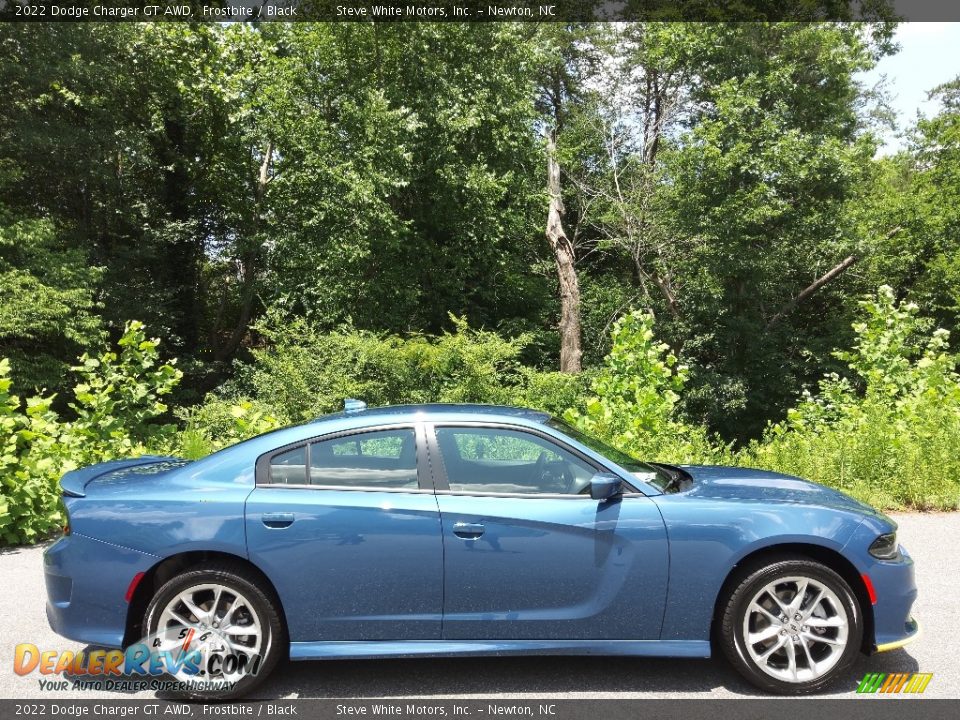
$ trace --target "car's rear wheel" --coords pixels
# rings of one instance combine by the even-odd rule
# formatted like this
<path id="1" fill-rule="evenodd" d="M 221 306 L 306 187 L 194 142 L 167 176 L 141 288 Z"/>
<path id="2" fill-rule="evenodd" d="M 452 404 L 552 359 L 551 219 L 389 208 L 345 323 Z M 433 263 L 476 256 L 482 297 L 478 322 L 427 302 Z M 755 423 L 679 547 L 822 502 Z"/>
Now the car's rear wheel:
<path id="1" fill-rule="evenodd" d="M 835 681 L 853 662 L 861 647 L 863 628 L 862 615 L 853 591 L 842 577 L 826 566 L 803 557 L 784 557 L 745 568 L 732 584 L 723 609 L 719 633 L 723 651 L 737 670 L 749 681 L 762 689 L 780 694 L 801 694 L 815 692 Z"/>
<path id="2" fill-rule="evenodd" d="M 159 653 L 169 653 L 165 667 L 172 678 L 181 683 L 174 691 L 177 695 L 201 699 L 229 699 L 246 695 L 268 676 L 284 652 L 285 634 L 276 599 L 245 567 L 225 563 L 191 568 L 165 583 L 156 593 L 147 607 L 143 624 L 148 645 Z"/>

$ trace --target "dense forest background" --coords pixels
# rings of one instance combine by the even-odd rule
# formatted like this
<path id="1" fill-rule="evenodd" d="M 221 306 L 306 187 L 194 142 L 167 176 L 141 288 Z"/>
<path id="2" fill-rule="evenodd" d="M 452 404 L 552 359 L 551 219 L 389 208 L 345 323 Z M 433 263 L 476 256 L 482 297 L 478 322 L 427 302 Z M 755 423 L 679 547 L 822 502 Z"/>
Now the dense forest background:
<path id="1" fill-rule="evenodd" d="M 960 299 L 960 82 L 934 88 L 943 110 L 911 127 L 905 150 L 878 156 L 878 133 L 892 119 L 881 94 L 858 79 L 895 47 L 892 24 L 310 24 L 306 25 L 64 24 L 0 25 L 0 358 L 0 416 L 9 439 L 1 457 L 0 528 L 9 543 L 32 538 L 56 519 L 49 490 L 60 470 L 108 456 L 157 448 L 193 456 L 253 432 L 340 408 L 347 394 L 375 403 L 429 400 L 513 401 L 543 407 L 634 449 L 678 461 L 748 462 L 806 474 L 887 506 L 957 507 L 960 496 L 960 401 L 955 336 Z M 924 482 L 902 479 L 905 462 L 926 469 Z"/>

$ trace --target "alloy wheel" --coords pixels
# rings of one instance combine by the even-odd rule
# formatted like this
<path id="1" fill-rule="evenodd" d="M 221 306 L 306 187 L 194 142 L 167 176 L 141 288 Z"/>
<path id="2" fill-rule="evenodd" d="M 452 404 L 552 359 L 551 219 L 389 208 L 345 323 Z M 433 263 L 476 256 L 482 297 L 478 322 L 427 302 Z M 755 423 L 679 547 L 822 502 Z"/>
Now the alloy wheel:
<path id="1" fill-rule="evenodd" d="M 256 665 L 263 651 L 264 629 L 252 602 L 236 589 L 218 583 L 203 583 L 186 588 L 173 597 L 164 607 L 160 614 L 155 636 L 159 641 L 158 649 L 183 653 L 198 650 L 204 660 L 204 680 L 240 681 Z M 186 674 L 182 669 L 172 674 L 181 680 L 198 678 Z M 219 662 L 211 664 L 208 659 L 219 654 Z"/>
<path id="2" fill-rule="evenodd" d="M 778 680 L 790 683 L 807 683 L 817 680 L 831 671 L 841 659 L 847 646 L 850 631 L 847 611 L 837 594 L 820 581 L 804 576 L 789 576 L 774 580 L 763 587 L 752 597 L 743 618 L 743 638 L 749 657 L 760 670 Z"/>

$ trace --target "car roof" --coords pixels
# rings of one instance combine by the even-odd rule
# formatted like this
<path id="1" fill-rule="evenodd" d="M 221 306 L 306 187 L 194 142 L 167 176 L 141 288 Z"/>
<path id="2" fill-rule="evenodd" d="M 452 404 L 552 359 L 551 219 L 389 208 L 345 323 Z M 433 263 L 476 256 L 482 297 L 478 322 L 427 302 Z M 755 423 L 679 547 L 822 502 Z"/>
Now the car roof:
<path id="1" fill-rule="evenodd" d="M 379 425 L 410 423 L 420 420 L 428 420 L 432 422 L 500 422 L 525 426 L 541 425 L 552 417 L 548 413 L 524 408 L 478 404 L 462 404 L 430 403 L 376 407 L 328 414 L 306 422 L 274 430 L 232 445 L 202 459 L 198 463 L 216 463 L 245 462 L 251 454 L 256 455 L 326 434 L 375 427 Z"/>
<path id="2" fill-rule="evenodd" d="M 549 413 L 520 407 L 466 403 L 424 403 L 375 407 L 351 411 L 344 411 L 318 417 L 310 423 L 324 423 L 348 418 L 363 419 L 365 424 L 381 420 L 385 422 L 395 422 L 419 419 L 442 420 L 472 420 L 491 421 L 502 420 L 509 421 L 524 420 L 534 423 L 544 423 L 551 417 Z"/>

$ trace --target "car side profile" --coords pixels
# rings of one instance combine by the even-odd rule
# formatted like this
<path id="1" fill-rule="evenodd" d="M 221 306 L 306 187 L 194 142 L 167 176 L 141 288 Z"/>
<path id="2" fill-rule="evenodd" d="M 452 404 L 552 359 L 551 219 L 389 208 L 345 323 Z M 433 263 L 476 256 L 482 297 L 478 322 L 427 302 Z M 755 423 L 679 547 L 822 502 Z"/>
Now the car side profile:
<path id="1" fill-rule="evenodd" d="M 67 473 L 60 482 L 70 527 L 44 554 L 49 623 L 62 636 L 97 646 L 120 649 L 147 638 L 155 650 L 189 649 L 202 655 L 199 675 L 224 684 L 186 693 L 210 699 L 248 695 L 281 660 L 533 654 L 707 657 L 719 650 L 748 681 L 780 695 L 815 692 L 841 676 L 858 654 L 893 649 L 916 637 L 919 627 L 909 612 L 916 595 L 913 561 L 897 541 L 894 521 L 838 491 L 793 477 L 751 469 L 642 463 L 534 410 L 480 405 L 418 405 L 372 408 L 348 400 L 346 411 L 247 440 L 196 461 L 152 456 L 101 464 Z"/>

